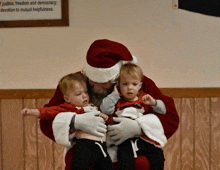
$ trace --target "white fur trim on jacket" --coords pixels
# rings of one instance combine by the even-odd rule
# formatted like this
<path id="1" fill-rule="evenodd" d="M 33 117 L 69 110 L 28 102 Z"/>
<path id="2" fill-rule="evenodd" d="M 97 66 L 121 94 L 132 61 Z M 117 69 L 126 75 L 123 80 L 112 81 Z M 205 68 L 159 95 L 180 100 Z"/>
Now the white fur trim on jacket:
<path id="1" fill-rule="evenodd" d="M 167 139 L 164 133 L 164 130 L 162 125 L 159 119 L 156 115 L 152 114 L 148 114 L 136 119 L 140 125 L 142 129 L 146 136 L 155 141 L 159 143 L 161 145 L 156 145 L 154 146 L 159 147 L 161 148 L 167 143 Z M 151 142 L 149 141 L 149 143 L 153 143 Z"/>
<path id="2" fill-rule="evenodd" d="M 71 147 L 72 145 L 72 143 L 70 141 L 71 138 L 73 138 L 73 135 L 69 136 L 70 125 L 72 118 L 76 113 L 74 112 L 62 112 L 58 114 L 53 121 L 52 126 L 53 134 L 55 138 L 55 141 L 60 144 L 67 147 Z"/>

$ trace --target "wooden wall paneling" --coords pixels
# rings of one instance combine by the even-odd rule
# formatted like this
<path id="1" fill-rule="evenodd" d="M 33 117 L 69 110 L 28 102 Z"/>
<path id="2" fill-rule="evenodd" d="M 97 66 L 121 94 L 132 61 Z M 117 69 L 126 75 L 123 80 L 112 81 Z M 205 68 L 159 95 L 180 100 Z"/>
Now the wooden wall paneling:
<path id="1" fill-rule="evenodd" d="M 3 89 L 5 90 L 0 89 L 0 98 L 3 99 L 43 99 L 52 98 L 56 90 L 54 89 Z"/>
<path id="2" fill-rule="evenodd" d="M 0 100 L 0 169 L 2 170 L 3 169 L 2 164 L 3 161 L 2 156 L 2 117 L 1 119 L 2 115 L 1 117 L 2 113 L 1 104 L 1 98 Z"/>
<path id="3" fill-rule="evenodd" d="M 195 149 L 195 169 L 204 170 L 209 170 L 210 168 L 210 98 L 195 98 Z"/>
<path id="4" fill-rule="evenodd" d="M 220 97 L 220 88 L 207 88 L 204 87 L 200 88 L 160 88 L 161 92 L 165 95 L 175 98 L 194 98 L 199 97 L 197 98 L 206 97 Z M 1 90 L 0 93 L 1 95 Z"/>
<path id="5" fill-rule="evenodd" d="M 37 124 L 38 118 L 31 116 L 28 116 L 24 117 L 24 141 L 25 145 L 24 149 L 25 155 L 25 169 L 28 170 L 38 170 L 38 162 L 37 143 Z M 27 108 L 31 109 L 36 108 L 36 100 L 34 99 L 24 99 L 23 102 L 23 108 Z"/>
<path id="6" fill-rule="evenodd" d="M 23 121 L 20 112 L 22 108 L 22 100 L 20 99 L 2 99 L 1 102 L 2 132 L 2 156 L 3 162 L 2 169 L 7 170 L 15 170 L 13 169 L 19 170 L 23 170 L 24 168 L 24 157 L 23 126 Z"/>
<path id="7" fill-rule="evenodd" d="M 41 132 L 39 124 L 38 125 L 38 152 L 39 166 L 39 170 L 53 170 L 54 168 L 54 148 L 53 141 L 48 138 Z M 37 99 L 37 107 L 43 107 L 49 101 L 46 99 Z"/>
<path id="8" fill-rule="evenodd" d="M 168 140 L 167 144 L 163 147 L 165 159 L 165 163 L 164 168 L 166 170 L 172 170 L 177 169 L 175 170 L 180 170 L 180 147 L 180 127 L 181 129 L 180 125 L 177 130 L 172 137 Z M 181 112 L 180 105 L 181 99 L 179 98 L 174 98 L 175 105 L 179 116 L 180 116 Z"/>
<path id="9" fill-rule="evenodd" d="M 181 114 L 180 121 L 181 133 L 180 137 L 181 145 L 181 161 L 180 165 L 182 170 L 190 170 L 194 169 L 194 102 L 193 98 L 182 98 L 181 105 Z"/>
<path id="10" fill-rule="evenodd" d="M 213 170 L 220 169 L 220 121 L 219 117 L 220 113 L 220 88 L 198 88 L 193 89 L 164 89 L 168 96 L 174 97 L 175 104 L 180 118 L 179 128 L 164 147 L 165 160 L 165 170 L 177 169 L 182 170 L 200 169 L 203 170 Z M 63 153 L 64 147 L 55 143 L 51 140 L 43 135 L 39 126 L 38 119 L 31 117 L 22 118 L 20 112 L 23 107 L 35 108 L 36 107 L 41 107 L 50 100 L 46 98 L 51 98 L 55 90 L 34 90 L 0 90 L 0 170 L 9 170 L 13 169 L 20 170 L 27 170 L 31 169 L 42 170 L 48 169 L 51 170 L 60 170 L 64 169 L 63 158 Z"/>
<path id="11" fill-rule="evenodd" d="M 220 169 L 220 98 L 211 98 L 211 116 L 212 114 L 211 121 L 211 143 L 210 147 L 211 151 L 211 170 L 215 170 Z"/>
<path id="12" fill-rule="evenodd" d="M 64 170 L 65 168 L 64 159 L 63 154 L 64 156 L 64 149 L 65 147 L 56 143 L 54 143 L 54 170 Z"/>

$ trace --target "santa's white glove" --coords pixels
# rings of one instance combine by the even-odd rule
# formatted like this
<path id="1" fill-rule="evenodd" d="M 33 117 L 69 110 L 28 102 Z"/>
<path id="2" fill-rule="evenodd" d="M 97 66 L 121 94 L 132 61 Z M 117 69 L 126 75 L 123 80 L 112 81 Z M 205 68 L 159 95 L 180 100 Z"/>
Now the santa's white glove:
<path id="1" fill-rule="evenodd" d="M 100 113 L 98 112 L 94 114 L 91 112 L 88 113 L 80 114 L 75 115 L 74 129 L 75 128 L 77 130 L 81 130 L 85 132 L 96 136 L 101 138 L 102 137 L 103 137 L 107 130 L 107 125 L 106 127 L 105 122 L 103 118 L 96 116 L 97 115 Z"/>
<path id="2" fill-rule="evenodd" d="M 115 141 L 115 145 L 119 145 L 120 144 L 126 140 L 130 138 L 137 137 L 142 133 L 141 128 L 138 123 L 137 121 L 127 118 L 123 118 L 115 117 L 114 116 L 113 121 L 118 123 L 120 124 L 113 125 L 109 125 L 108 128 L 108 132 L 107 134 L 111 141 Z"/>

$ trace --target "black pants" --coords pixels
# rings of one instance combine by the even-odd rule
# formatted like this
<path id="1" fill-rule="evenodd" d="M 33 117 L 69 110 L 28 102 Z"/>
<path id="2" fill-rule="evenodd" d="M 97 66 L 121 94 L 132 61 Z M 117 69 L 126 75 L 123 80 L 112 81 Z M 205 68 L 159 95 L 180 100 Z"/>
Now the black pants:
<path id="1" fill-rule="evenodd" d="M 77 139 L 76 143 L 73 147 L 74 152 L 74 156 L 72 164 L 72 170 L 89 170 L 87 169 L 92 168 L 95 170 L 113 170 L 113 164 L 111 159 L 107 152 L 106 142 L 102 143 L 97 141 L 86 139 Z M 102 147 L 106 155 L 106 157 L 105 157 L 101 148 L 100 149 L 100 145 Z"/>
<path id="2" fill-rule="evenodd" d="M 151 166 L 150 165 L 150 170 L 163 170 L 164 168 L 164 161 L 165 161 L 164 157 L 163 150 L 160 148 L 155 147 L 154 145 L 146 142 L 139 138 L 134 138 L 136 139 L 129 139 L 124 142 L 118 146 L 118 155 L 117 153 L 118 159 L 118 165 L 119 169 L 128 170 L 133 170 L 134 163 L 135 159 L 130 140 L 136 141 L 134 140 L 139 139 L 137 142 L 137 146 L 139 150 L 137 151 L 137 155 L 141 154 L 145 155 L 148 159 Z"/>

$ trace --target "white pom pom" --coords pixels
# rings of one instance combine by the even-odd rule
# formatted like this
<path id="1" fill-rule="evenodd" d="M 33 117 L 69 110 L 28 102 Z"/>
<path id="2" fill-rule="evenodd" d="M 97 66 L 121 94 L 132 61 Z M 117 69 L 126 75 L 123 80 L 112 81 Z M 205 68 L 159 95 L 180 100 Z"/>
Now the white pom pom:
<path id="1" fill-rule="evenodd" d="M 137 63 L 137 59 L 133 54 L 132 56 L 133 60 L 132 61 L 128 61 L 128 63 L 136 64 Z"/>

